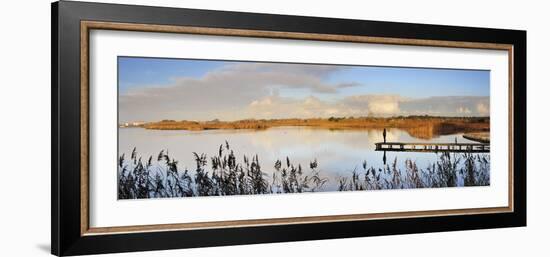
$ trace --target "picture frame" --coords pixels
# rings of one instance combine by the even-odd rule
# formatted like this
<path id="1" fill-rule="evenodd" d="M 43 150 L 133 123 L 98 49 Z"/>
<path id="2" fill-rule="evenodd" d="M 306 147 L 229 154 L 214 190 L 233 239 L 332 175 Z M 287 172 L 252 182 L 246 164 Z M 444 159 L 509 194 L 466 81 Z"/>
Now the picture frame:
<path id="1" fill-rule="evenodd" d="M 51 238 L 52 254 L 59 256 L 231 245 L 356 237 L 526 226 L 526 31 L 388 22 L 248 13 L 157 7 L 61 1 L 52 4 L 52 181 Z M 507 52 L 507 85 L 508 99 L 508 132 L 504 134 L 509 139 L 506 159 L 508 163 L 506 191 L 508 206 L 372 213 L 250 219 L 168 223 L 162 220 L 148 224 L 99 227 L 90 226 L 90 142 L 93 136 L 94 125 L 90 123 L 90 106 L 97 103 L 90 101 L 90 65 L 94 56 L 90 56 L 90 33 L 93 29 L 115 32 L 161 33 L 168 35 L 187 35 L 220 36 L 249 39 L 298 40 L 307 46 L 308 42 L 336 42 L 393 46 L 402 46 L 500 50 Z"/>

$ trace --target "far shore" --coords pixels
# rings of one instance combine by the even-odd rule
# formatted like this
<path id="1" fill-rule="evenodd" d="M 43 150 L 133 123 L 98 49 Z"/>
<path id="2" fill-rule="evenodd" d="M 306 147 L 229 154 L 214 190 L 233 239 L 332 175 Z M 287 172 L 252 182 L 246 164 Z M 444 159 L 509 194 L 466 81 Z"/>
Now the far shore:
<path id="1" fill-rule="evenodd" d="M 233 121 L 222 121 L 216 120 L 210 121 L 164 120 L 156 122 L 141 123 L 134 126 L 155 130 L 190 130 L 194 131 L 201 130 L 234 129 L 255 129 L 260 130 L 274 127 L 293 126 L 301 126 L 331 129 L 383 129 L 396 128 L 405 130 L 414 137 L 429 139 L 438 135 L 444 135 L 460 133 L 473 133 L 470 138 L 464 137 L 476 141 L 488 139 L 488 136 L 480 137 L 477 133 L 484 133 L 489 134 L 490 122 L 490 117 L 445 117 L 423 116 L 401 116 L 397 117 L 382 118 L 368 117 L 339 117 L 323 118 L 301 119 L 252 119 Z"/>
<path id="2" fill-rule="evenodd" d="M 475 133 L 468 133 L 463 135 L 463 137 L 469 140 L 470 140 L 482 143 L 490 143 L 490 133 L 488 132 L 479 132 Z"/>

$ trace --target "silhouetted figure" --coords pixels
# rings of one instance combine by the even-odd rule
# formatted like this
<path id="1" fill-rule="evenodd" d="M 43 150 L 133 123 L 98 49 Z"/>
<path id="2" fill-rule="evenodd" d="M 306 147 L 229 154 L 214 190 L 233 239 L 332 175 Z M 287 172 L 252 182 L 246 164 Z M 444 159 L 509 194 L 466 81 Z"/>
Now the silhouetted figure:
<path id="1" fill-rule="evenodd" d="M 457 139 L 457 137 L 455 137 L 455 144 L 458 144 Z"/>
<path id="2" fill-rule="evenodd" d="M 384 151 L 383 156 L 383 162 L 385 166 L 386 164 L 386 151 Z"/>
<path id="3" fill-rule="evenodd" d="M 383 138 L 385 144 L 386 142 L 386 130 L 384 127 L 383 134 Z"/>

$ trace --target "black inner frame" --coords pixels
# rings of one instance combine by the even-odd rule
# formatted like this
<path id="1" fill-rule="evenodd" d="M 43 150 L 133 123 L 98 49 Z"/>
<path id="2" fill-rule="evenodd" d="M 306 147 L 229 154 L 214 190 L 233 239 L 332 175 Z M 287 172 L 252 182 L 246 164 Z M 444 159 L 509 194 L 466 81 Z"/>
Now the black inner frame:
<path id="1" fill-rule="evenodd" d="M 52 75 L 51 79 L 52 101 L 52 160 L 51 252 L 56 255 L 71 255 L 200 247 L 354 237 L 464 230 L 525 226 L 526 222 L 526 31 L 432 25 L 325 18 L 201 10 L 63 1 L 52 4 L 52 53 Z M 513 44 L 513 94 L 514 208 L 513 212 L 503 213 L 391 219 L 266 226 L 116 234 L 80 236 L 80 24 L 81 20 L 223 28 L 381 37 Z"/>

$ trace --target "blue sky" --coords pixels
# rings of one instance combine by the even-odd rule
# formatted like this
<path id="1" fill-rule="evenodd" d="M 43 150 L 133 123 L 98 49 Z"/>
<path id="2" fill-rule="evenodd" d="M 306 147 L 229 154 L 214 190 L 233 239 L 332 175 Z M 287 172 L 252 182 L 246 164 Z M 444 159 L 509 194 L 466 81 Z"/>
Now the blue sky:
<path id="1" fill-rule="evenodd" d="M 243 62 L 153 58 L 118 57 L 119 87 L 122 118 L 150 120 L 160 116 L 164 118 L 204 120 L 219 118 L 222 109 L 227 119 L 258 118 L 282 118 L 286 116 L 274 112 L 289 109 L 295 117 L 338 115 L 366 116 L 371 115 L 385 116 L 415 114 L 462 116 L 488 115 L 490 87 L 490 72 L 482 70 L 469 70 L 360 66 Z M 447 102 L 450 106 L 437 106 Z M 314 102 L 316 110 L 310 108 Z"/>
<path id="2" fill-rule="evenodd" d="M 436 69 L 418 68 L 379 67 L 375 67 L 355 66 L 337 72 L 328 79 L 335 82 L 355 81 L 364 85 L 364 87 L 354 87 L 345 94 L 359 94 L 363 93 L 386 94 L 398 94 L 410 97 L 445 96 L 459 95 L 480 96 L 489 96 L 489 72 L 485 71 L 471 70 Z"/>
<path id="3" fill-rule="evenodd" d="M 197 78 L 202 76 L 210 70 L 224 66 L 227 63 L 220 61 L 206 61 L 196 60 L 190 61 L 178 59 L 144 58 L 128 57 L 118 57 L 119 79 L 119 88 L 120 92 L 126 92 L 128 89 L 140 87 L 169 85 L 174 78 L 183 77 L 193 77 Z"/>

